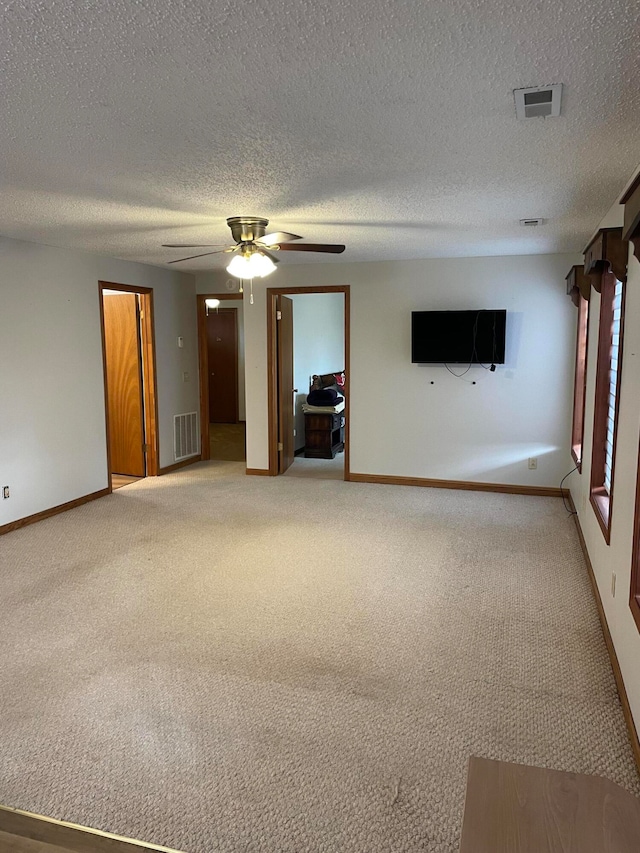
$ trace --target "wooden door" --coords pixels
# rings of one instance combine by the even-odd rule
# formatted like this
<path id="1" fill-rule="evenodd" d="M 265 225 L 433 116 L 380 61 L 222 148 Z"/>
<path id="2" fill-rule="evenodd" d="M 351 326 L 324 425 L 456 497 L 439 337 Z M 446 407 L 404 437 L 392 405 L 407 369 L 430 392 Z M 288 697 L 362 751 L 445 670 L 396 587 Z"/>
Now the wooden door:
<path id="1" fill-rule="evenodd" d="M 136 293 L 104 294 L 103 299 L 109 435 L 111 473 L 145 477 L 143 388 L 139 306 Z"/>
<path id="2" fill-rule="evenodd" d="M 284 473 L 293 462 L 295 453 L 294 436 L 294 409 L 295 391 L 293 387 L 294 373 L 293 338 L 293 302 L 290 298 L 280 295 L 277 299 L 277 312 L 278 382 L 278 418 L 279 424 L 278 439 L 280 450 L 279 454 L 278 473 Z"/>
<path id="3" fill-rule="evenodd" d="M 237 312 L 235 308 L 222 308 L 210 311 L 206 318 L 208 369 L 209 423 L 238 423 L 238 376 L 237 371 L 238 355 Z"/>

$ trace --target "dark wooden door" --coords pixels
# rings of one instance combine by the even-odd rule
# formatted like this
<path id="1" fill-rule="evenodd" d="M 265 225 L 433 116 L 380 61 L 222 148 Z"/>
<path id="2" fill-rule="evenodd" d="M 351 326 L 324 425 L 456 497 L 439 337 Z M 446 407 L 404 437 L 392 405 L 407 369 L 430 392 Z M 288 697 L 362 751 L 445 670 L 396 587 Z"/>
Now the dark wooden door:
<path id="1" fill-rule="evenodd" d="M 136 293 L 119 293 L 103 295 L 105 344 L 111 473 L 145 477 L 143 388 L 139 306 Z"/>
<path id="2" fill-rule="evenodd" d="M 294 371 L 293 338 L 293 302 L 289 297 L 279 296 L 277 302 L 278 318 L 277 322 L 278 338 L 278 395 L 279 429 L 278 441 L 280 446 L 278 471 L 283 474 L 293 462 L 295 453 L 294 436 L 294 407 L 295 391 L 293 387 Z"/>
<path id="3" fill-rule="evenodd" d="M 210 312 L 206 318 L 208 364 L 209 418 L 210 423 L 238 423 L 238 377 L 237 373 L 238 357 L 237 312 L 235 308 L 222 308 Z"/>

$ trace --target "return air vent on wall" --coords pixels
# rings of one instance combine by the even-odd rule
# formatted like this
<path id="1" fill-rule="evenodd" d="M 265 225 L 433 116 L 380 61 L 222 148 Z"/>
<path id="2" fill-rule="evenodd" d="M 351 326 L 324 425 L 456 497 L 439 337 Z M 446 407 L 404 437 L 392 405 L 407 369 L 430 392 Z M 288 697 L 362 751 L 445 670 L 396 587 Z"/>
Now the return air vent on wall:
<path id="1" fill-rule="evenodd" d="M 562 90 L 562 83 L 543 87 L 533 87 L 514 90 L 514 95 L 517 119 L 523 119 L 545 117 L 556 117 L 560 115 Z"/>
<path id="2" fill-rule="evenodd" d="M 176 462 L 199 454 L 198 431 L 198 417 L 196 412 L 174 415 L 174 456 Z"/>

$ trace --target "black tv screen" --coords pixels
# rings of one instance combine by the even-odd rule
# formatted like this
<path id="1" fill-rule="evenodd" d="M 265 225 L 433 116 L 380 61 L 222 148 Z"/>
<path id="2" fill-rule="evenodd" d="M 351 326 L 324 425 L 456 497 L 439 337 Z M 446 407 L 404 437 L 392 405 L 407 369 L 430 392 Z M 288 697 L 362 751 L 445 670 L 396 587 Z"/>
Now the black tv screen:
<path id="1" fill-rule="evenodd" d="M 503 364 L 505 359 L 506 310 L 474 310 L 470 311 L 412 311 L 412 363 Z"/>

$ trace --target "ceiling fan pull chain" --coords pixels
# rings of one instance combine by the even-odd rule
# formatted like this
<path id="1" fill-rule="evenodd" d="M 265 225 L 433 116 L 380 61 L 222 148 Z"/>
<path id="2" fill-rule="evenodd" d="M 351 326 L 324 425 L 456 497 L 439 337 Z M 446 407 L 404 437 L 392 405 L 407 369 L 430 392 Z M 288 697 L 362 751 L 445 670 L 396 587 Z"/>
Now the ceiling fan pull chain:
<path id="1" fill-rule="evenodd" d="M 254 278 L 250 279 L 250 304 L 252 305 L 254 304 L 253 293 L 253 279 Z"/>

